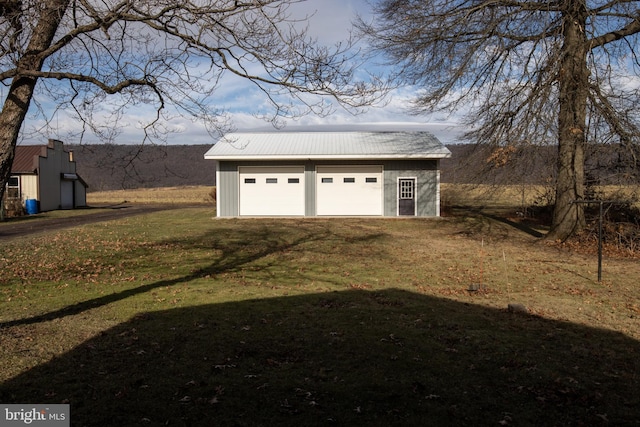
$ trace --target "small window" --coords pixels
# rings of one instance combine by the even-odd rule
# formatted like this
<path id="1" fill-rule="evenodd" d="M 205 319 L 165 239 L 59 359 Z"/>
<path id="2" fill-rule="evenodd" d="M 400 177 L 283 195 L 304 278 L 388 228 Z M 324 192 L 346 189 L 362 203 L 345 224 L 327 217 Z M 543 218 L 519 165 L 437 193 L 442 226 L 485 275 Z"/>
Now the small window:
<path id="1" fill-rule="evenodd" d="M 278 180 L 277 178 L 266 178 L 266 183 L 269 184 L 277 184 Z"/>
<path id="2" fill-rule="evenodd" d="M 300 182 L 299 178 L 288 178 L 288 183 L 293 184 L 298 184 Z"/>
<path id="3" fill-rule="evenodd" d="M 254 178 L 245 178 L 244 181 L 245 184 L 254 184 L 256 183 L 256 179 Z"/>
<path id="4" fill-rule="evenodd" d="M 366 183 L 377 183 L 377 178 L 375 177 L 367 177 L 365 180 Z"/>
<path id="5" fill-rule="evenodd" d="M 17 176 L 13 176 L 8 179 L 8 180 L 6 188 L 6 197 L 9 199 L 16 199 L 20 198 L 19 179 Z"/>
<path id="6" fill-rule="evenodd" d="M 333 183 L 333 178 L 322 178 L 321 182 L 324 183 Z"/>
<path id="7" fill-rule="evenodd" d="M 404 180 L 400 180 L 400 199 L 406 200 L 409 199 L 413 199 L 414 197 L 414 181 L 411 179 L 402 179 Z"/>
<path id="8" fill-rule="evenodd" d="M 351 177 L 345 177 L 343 181 L 345 183 L 355 183 L 355 178 Z"/>

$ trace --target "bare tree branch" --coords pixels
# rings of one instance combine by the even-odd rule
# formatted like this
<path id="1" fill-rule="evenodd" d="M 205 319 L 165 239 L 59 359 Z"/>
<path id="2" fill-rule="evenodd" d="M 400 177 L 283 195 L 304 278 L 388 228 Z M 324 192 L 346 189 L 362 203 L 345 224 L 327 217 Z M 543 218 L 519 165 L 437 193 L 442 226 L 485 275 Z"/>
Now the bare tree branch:
<path id="1" fill-rule="evenodd" d="M 156 116 L 139 125 L 146 139 L 161 137 L 169 131 L 163 123 L 173 112 L 192 115 L 213 132 L 224 130 L 226 119 L 211 101 L 224 74 L 233 74 L 256 86 L 272 105 L 269 115 L 275 123 L 279 117 L 310 112 L 325 113 L 334 107 L 324 99 L 330 99 L 353 111 L 380 101 L 388 88 L 383 81 L 365 76 L 357 79 L 360 63 L 352 39 L 331 47 L 321 46 L 308 36 L 300 21 L 290 17 L 289 6 L 302 0 L 46 0 L 6 0 L 0 4 L 0 82 L 8 88 L 0 117 L 0 198 L 10 170 L 15 146 L 34 96 L 43 95 L 62 106 L 83 124 L 81 138 L 86 131 L 109 140 L 118 135 L 118 127 L 129 106 L 152 105 Z M 44 130 L 51 126 L 50 118 L 45 118 Z M 107 112 L 107 102 L 114 103 Z"/>
<path id="2" fill-rule="evenodd" d="M 584 227 L 583 206 L 572 202 L 584 197 L 586 146 L 600 142 L 605 131 L 612 136 L 606 141 L 636 146 L 639 142 L 639 118 L 631 106 L 640 102 L 637 85 L 619 86 L 622 79 L 614 76 L 621 69 L 640 82 L 637 40 L 640 33 L 640 10 L 637 1 L 554 1 L 550 2 L 495 0 L 466 1 L 446 0 L 383 0 L 374 4 L 375 20 L 371 22 L 359 21 L 358 27 L 371 43 L 373 55 L 382 55 L 398 68 L 393 77 L 400 83 L 419 87 L 413 109 L 416 114 L 467 109 L 466 122 L 472 127 L 467 137 L 480 143 L 496 146 L 517 146 L 521 144 L 556 144 L 558 148 L 555 212 L 550 237 L 564 239 Z"/>

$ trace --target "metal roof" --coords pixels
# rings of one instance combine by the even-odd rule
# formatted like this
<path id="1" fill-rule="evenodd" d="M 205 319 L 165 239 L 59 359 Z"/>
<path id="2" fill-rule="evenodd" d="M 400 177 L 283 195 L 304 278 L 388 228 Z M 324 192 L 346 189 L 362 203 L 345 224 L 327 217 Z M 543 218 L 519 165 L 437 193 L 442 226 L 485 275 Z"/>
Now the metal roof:
<path id="1" fill-rule="evenodd" d="M 23 146 L 16 146 L 14 160 L 12 164 L 11 173 L 35 173 L 38 166 L 37 157 L 39 156 L 46 157 L 46 146 L 42 145 L 27 145 Z"/>
<path id="2" fill-rule="evenodd" d="M 394 132 L 353 131 L 349 132 L 292 132 L 230 133 L 218 140 L 212 148 L 205 153 L 205 159 L 220 160 L 281 160 L 310 159 L 315 160 L 348 159 L 435 159 L 451 157 L 451 153 L 441 142 L 430 133 L 421 131 L 411 132 Z"/>

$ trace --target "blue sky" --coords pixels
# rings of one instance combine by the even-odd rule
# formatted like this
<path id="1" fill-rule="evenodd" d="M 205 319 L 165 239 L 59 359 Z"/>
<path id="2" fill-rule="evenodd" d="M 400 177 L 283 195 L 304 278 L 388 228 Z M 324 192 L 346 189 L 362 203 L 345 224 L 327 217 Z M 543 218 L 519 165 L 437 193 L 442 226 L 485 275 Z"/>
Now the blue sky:
<path id="1" fill-rule="evenodd" d="M 362 114 L 354 115 L 338 106 L 330 116 L 322 117 L 310 115 L 285 122 L 285 129 L 302 128 L 310 129 L 360 126 L 364 128 L 376 127 L 381 128 L 429 130 L 446 143 L 455 141 L 461 130 L 454 119 L 447 117 L 410 116 L 406 110 L 415 88 L 402 88 L 393 92 L 384 106 L 370 108 Z M 370 17 L 369 7 L 366 0 L 307 0 L 293 6 L 291 10 L 297 16 L 311 16 L 309 23 L 309 32 L 322 43 L 331 45 L 348 38 L 356 13 Z M 266 105 L 267 101 L 263 94 L 254 88 L 252 83 L 228 76 L 221 83 L 211 100 L 215 107 L 226 110 L 234 127 L 239 131 L 260 129 L 265 130 L 274 129 L 269 123 L 255 116 L 259 111 L 261 105 Z M 204 124 L 187 117 L 176 117 L 165 125 L 174 131 L 166 142 L 170 144 L 206 144 L 214 142 L 214 138 L 206 131 Z M 143 138 L 138 123 L 146 121 L 155 113 L 152 108 L 138 108 L 130 112 L 120 123 L 125 125 L 115 143 L 137 143 Z M 79 125 L 68 118 L 62 111 L 53 119 L 50 133 L 41 139 L 28 137 L 23 143 L 41 143 L 48 138 L 57 138 L 69 143 L 76 143 L 68 136 L 78 130 Z M 84 143 L 94 142 L 88 134 Z M 26 122 L 27 127 L 38 124 Z"/>
<path id="2" fill-rule="evenodd" d="M 387 129 L 428 129 L 444 142 L 455 142 L 461 130 L 454 118 L 438 116 L 414 116 L 407 113 L 407 108 L 416 88 L 403 88 L 395 91 L 383 106 L 369 108 L 365 113 L 355 115 L 339 107 L 333 113 L 326 117 L 307 115 L 295 120 L 286 121 L 285 129 L 298 128 L 346 127 L 353 126 L 368 127 L 372 125 Z M 370 7 L 365 0 L 308 0 L 294 6 L 293 11 L 301 16 L 310 16 L 309 25 L 310 36 L 317 37 L 321 43 L 331 45 L 347 39 L 352 28 L 352 24 L 357 13 L 366 18 L 371 16 Z M 251 114 L 256 112 L 246 108 L 246 104 L 259 105 L 259 98 L 246 103 L 239 97 L 235 98 L 243 105 L 223 105 L 231 110 L 233 121 L 238 130 L 269 129 L 271 125 Z M 226 90 L 235 91 L 237 87 L 229 86 L 221 86 L 219 93 L 224 100 Z M 237 82 L 248 87 L 246 82 Z"/>

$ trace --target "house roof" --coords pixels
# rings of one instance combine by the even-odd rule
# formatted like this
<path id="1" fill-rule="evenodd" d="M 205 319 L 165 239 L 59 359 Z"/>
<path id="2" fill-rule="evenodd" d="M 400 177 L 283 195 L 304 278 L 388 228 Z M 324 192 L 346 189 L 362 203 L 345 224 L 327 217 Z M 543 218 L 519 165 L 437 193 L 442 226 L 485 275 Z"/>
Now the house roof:
<path id="1" fill-rule="evenodd" d="M 205 159 L 222 160 L 282 160 L 309 159 L 316 160 L 349 159 L 437 159 L 450 157 L 451 153 L 441 142 L 430 133 L 421 131 L 413 132 L 394 132 L 353 131 L 349 132 L 295 132 L 231 133 L 218 140 L 214 146 L 204 154 Z"/>
<path id="2" fill-rule="evenodd" d="M 36 156 L 46 156 L 46 145 L 26 145 L 24 146 L 16 146 L 14 160 L 12 166 L 11 173 L 35 173 L 38 166 Z"/>

